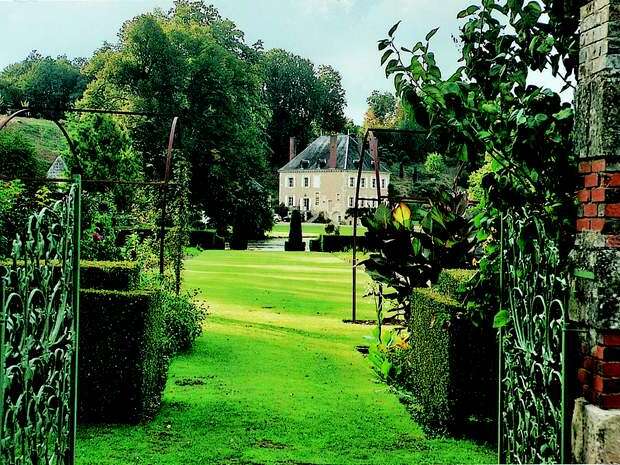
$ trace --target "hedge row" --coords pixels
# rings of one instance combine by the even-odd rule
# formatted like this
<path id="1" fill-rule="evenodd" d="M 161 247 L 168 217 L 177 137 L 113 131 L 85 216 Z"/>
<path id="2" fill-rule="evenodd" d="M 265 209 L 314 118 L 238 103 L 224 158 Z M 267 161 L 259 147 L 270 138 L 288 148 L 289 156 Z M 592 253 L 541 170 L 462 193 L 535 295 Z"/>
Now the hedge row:
<path id="1" fill-rule="evenodd" d="M 497 355 L 495 330 L 477 327 L 466 318 L 459 318 L 464 308 L 455 298 L 458 294 L 460 285 L 471 277 L 471 272 L 463 270 L 449 270 L 441 273 L 436 287 L 415 289 L 412 295 L 411 305 L 414 310 L 409 322 L 410 338 L 410 347 L 399 353 L 396 363 L 400 364 L 407 378 L 405 382 L 419 404 L 418 419 L 427 429 L 438 431 L 460 430 L 471 416 L 492 418 L 496 410 Z"/>
<path id="2" fill-rule="evenodd" d="M 352 249 L 353 247 L 353 236 L 331 235 L 324 234 L 310 241 L 310 251 L 321 252 L 340 252 Z M 357 236 L 357 245 L 358 249 L 367 249 L 369 242 L 365 236 Z"/>
<path id="3" fill-rule="evenodd" d="M 152 417 L 159 408 L 167 377 L 168 359 L 165 355 L 166 341 L 164 322 L 164 309 L 159 292 L 150 290 L 139 290 L 129 291 L 84 289 L 81 293 L 79 348 L 79 420 L 86 422 L 139 422 Z"/>
<path id="4" fill-rule="evenodd" d="M 81 288 L 86 289 L 129 290 L 133 289 L 139 285 L 140 275 L 140 269 L 136 262 L 126 261 L 81 261 L 80 274 Z"/>
<path id="5" fill-rule="evenodd" d="M 217 249 L 225 250 L 225 240 L 212 230 L 191 230 L 189 233 L 189 245 L 193 247 L 199 247 L 206 250 Z M 135 233 L 142 239 L 149 237 L 153 237 L 159 235 L 159 229 L 155 228 L 134 228 L 130 229 L 123 229 L 117 230 L 117 245 L 121 246 L 125 244 L 128 236 Z"/>

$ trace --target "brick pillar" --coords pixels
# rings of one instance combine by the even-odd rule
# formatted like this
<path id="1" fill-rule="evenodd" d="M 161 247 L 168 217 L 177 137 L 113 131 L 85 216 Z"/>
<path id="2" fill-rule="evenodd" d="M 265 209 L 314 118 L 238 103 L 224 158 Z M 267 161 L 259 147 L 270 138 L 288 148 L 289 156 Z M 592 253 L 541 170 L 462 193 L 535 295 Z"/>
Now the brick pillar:
<path id="1" fill-rule="evenodd" d="M 578 463 L 620 463 L 620 0 L 592 0 L 581 6 L 581 25 L 579 81 L 576 97 L 575 143 L 579 162 L 580 184 L 577 191 L 577 197 L 580 203 L 577 222 L 577 241 L 572 255 L 576 269 L 569 311 L 571 321 L 583 330 L 580 334 L 581 358 L 578 379 L 582 396 L 576 401 L 573 419 L 573 456 Z"/>

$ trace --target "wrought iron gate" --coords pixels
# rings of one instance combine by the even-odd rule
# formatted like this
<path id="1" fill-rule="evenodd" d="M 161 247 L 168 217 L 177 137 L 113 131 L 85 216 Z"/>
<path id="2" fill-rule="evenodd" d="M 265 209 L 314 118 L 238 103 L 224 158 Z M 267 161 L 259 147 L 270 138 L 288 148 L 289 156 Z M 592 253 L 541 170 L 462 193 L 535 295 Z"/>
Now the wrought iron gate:
<path id="1" fill-rule="evenodd" d="M 72 465 L 74 461 L 76 417 L 79 298 L 80 219 L 81 187 L 80 179 L 77 175 L 67 187 L 69 191 L 52 206 L 31 215 L 24 233 L 19 235 L 14 240 L 10 259 L 0 265 L 1 312 L 0 317 L 0 462 L 4 465 Z"/>
<path id="2" fill-rule="evenodd" d="M 500 463 L 566 463 L 569 440 L 565 424 L 565 389 L 566 315 L 564 306 L 567 284 L 560 271 L 560 259 L 557 241 L 547 236 L 544 225 L 536 211 L 522 211 L 503 217 L 500 235 L 501 251 L 501 307 L 508 323 L 499 332 L 500 370 L 498 429 L 498 451 Z"/>

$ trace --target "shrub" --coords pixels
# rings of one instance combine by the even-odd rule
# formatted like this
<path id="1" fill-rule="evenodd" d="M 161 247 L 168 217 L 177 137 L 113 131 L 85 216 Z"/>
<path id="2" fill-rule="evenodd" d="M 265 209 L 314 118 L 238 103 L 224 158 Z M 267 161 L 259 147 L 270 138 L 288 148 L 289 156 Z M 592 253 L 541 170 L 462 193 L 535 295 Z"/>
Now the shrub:
<path id="1" fill-rule="evenodd" d="M 45 170 L 42 164 L 38 159 L 35 146 L 18 131 L 12 128 L 8 128 L 0 132 L 0 175 L 13 178 L 34 177 L 38 177 L 45 174 Z"/>
<path id="2" fill-rule="evenodd" d="M 309 242 L 309 250 L 312 252 L 320 252 L 322 251 L 321 244 L 321 238 L 317 238 L 315 239 L 311 239 Z"/>
<path id="3" fill-rule="evenodd" d="M 424 164 L 424 169 L 427 174 L 437 177 L 443 175 L 447 168 L 445 163 L 444 158 L 441 154 L 435 153 L 429 153 Z"/>
<path id="4" fill-rule="evenodd" d="M 205 250 L 218 249 L 225 250 L 225 242 L 224 238 L 220 237 L 215 231 L 211 230 L 190 230 L 189 246 L 198 247 Z"/>
<path id="5" fill-rule="evenodd" d="M 476 272 L 475 270 L 456 269 L 447 269 L 442 271 L 439 275 L 436 286 L 438 292 L 449 297 L 460 301 L 462 296 L 466 292 L 465 285 L 475 276 Z"/>
<path id="6" fill-rule="evenodd" d="M 418 288 L 413 291 L 411 302 L 413 311 L 408 324 L 410 335 L 410 347 L 394 355 L 394 363 L 400 365 L 400 384 L 415 397 L 418 408 L 413 411 L 416 419 L 427 431 L 440 432 L 461 430 L 471 416 L 492 418 L 496 407 L 496 353 L 495 333 L 492 329 L 477 327 L 462 316 L 463 308 L 456 300 L 439 292 L 437 288 Z M 439 281 L 442 289 L 456 292 L 462 281 L 471 275 L 468 271 L 452 270 L 441 274 Z"/>
<path id="7" fill-rule="evenodd" d="M 168 354 L 174 354 L 180 352 L 188 351 L 192 347 L 194 342 L 202 333 L 202 326 L 207 314 L 206 307 L 194 300 L 197 294 L 196 290 L 177 295 L 174 293 L 164 293 L 165 318 L 166 332 L 168 339 Z"/>
<path id="8" fill-rule="evenodd" d="M 121 250 L 116 244 L 117 240 L 114 225 L 118 212 L 112 196 L 107 193 L 84 193 L 83 198 L 82 235 L 82 257 L 91 260 L 115 260 L 120 258 L 121 254 Z"/>
<path id="9" fill-rule="evenodd" d="M 164 321 L 164 309 L 160 293 L 153 291 L 130 291 L 82 290 L 81 295 L 79 381 L 79 414 L 82 422 L 138 422 L 151 418 L 159 408 L 167 374 L 168 362 Z"/>
<path id="10" fill-rule="evenodd" d="M 305 251 L 305 242 L 303 242 L 302 229 L 302 224 L 301 214 L 299 210 L 294 210 L 291 215 L 291 217 L 288 241 L 285 242 L 285 251 Z"/>
<path id="11" fill-rule="evenodd" d="M 95 289 L 118 290 L 127 291 L 135 288 L 139 285 L 140 275 L 140 268 L 136 262 L 128 261 L 81 261 L 80 274 L 81 287 L 84 289 Z"/>

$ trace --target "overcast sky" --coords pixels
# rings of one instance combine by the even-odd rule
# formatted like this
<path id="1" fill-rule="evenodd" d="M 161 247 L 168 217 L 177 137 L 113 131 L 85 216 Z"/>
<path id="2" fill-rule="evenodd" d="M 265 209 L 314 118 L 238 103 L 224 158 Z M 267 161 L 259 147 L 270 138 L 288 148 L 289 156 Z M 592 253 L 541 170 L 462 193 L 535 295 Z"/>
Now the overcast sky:
<path id="1" fill-rule="evenodd" d="M 224 16 L 230 18 L 244 31 L 249 44 L 262 39 L 266 48 L 282 48 L 311 59 L 316 64 L 330 64 L 341 72 L 348 102 L 347 115 L 360 124 L 366 109 L 366 98 L 373 89 L 393 89 L 379 66 L 379 54 L 376 47 L 377 41 L 385 37 L 388 29 L 397 21 L 403 20 L 398 35 L 401 45 L 411 45 L 424 37 L 427 31 L 434 27 L 441 27 L 433 42 L 439 64 L 448 74 L 457 67 L 458 51 L 452 39 L 458 30 L 457 12 L 472 2 L 468 0 L 211 0 Z M 0 0 L 0 68 L 23 59 L 33 48 L 45 55 L 65 54 L 71 57 L 89 57 L 104 41 L 115 42 L 117 33 L 122 23 L 129 18 L 157 7 L 168 9 L 172 4 L 172 0 L 81 0 L 68 1 L 50 0 Z"/>

